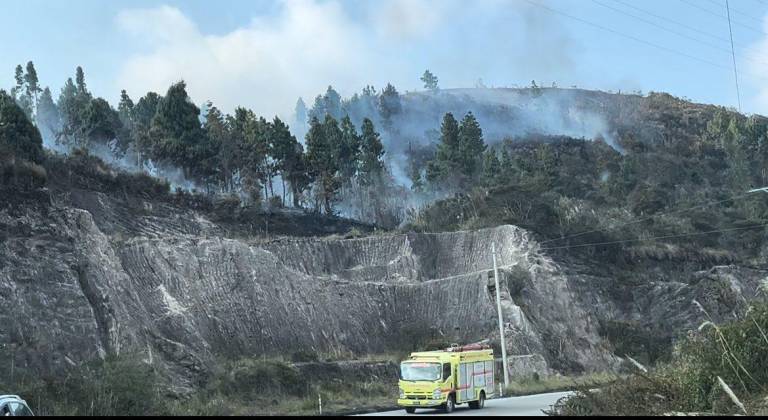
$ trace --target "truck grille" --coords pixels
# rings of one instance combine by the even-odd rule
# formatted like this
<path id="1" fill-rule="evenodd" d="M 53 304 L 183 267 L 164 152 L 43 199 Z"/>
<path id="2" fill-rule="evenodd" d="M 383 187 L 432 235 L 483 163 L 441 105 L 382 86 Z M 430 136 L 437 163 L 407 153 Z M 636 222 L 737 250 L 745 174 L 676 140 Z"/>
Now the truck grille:
<path id="1" fill-rule="evenodd" d="M 407 399 L 418 400 L 423 400 L 428 399 L 432 396 L 431 395 L 423 394 L 413 394 L 405 396 Z"/>

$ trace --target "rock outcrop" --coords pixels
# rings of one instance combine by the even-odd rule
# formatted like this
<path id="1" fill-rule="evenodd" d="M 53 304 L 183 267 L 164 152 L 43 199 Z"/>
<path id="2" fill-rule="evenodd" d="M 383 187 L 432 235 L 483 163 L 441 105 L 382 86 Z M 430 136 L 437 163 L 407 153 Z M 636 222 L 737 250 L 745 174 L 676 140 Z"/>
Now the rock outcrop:
<path id="1" fill-rule="evenodd" d="M 600 285 L 611 280 L 572 273 L 544 254 L 528 232 L 513 226 L 455 233 L 383 235 L 354 239 L 286 239 L 269 242 L 225 238 L 214 224 L 198 214 L 177 215 L 179 229 L 170 232 L 161 223 L 133 220 L 129 235 L 107 214 L 100 214 L 97 222 L 90 211 L 56 205 L 36 207 L 7 207 L 0 212 L 0 339 L 5 354 L 13 354 L 17 363 L 45 370 L 83 362 L 109 353 L 140 352 L 171 375 L 180 387 L 194 387 L 218 356 L 288 355 L 299 351 L 333 355 L 359 355 L 408 350 L 426 335 L 448 342 L 467 342 L 488 338 L 498 340 L 490 247 L 495 242 L 501 275 L 501 295 L 509 355 L 535 355 L 534 371 L 574 373 L 612 369 L 620 361 L 599 328 L 605 319 L 639 320 L 674 332 L 700 324 L 699 308 L 690 302 L 695 298 L 715 317 L 725 317 L 759 294 L 766 271 L 721 266 L 682 282 L 657 282 L 633 288 L 630 303 L 623 302 Z"/>

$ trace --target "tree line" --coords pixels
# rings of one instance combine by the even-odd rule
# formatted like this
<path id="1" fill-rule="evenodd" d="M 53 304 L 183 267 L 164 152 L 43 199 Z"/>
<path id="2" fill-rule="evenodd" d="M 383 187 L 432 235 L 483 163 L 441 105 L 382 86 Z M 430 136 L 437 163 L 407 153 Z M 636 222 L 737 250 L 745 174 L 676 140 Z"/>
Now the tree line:
<path id="1" fill-rule="evenodd" d="M 134 102 L 124 89 L 116 110 L 103 98 L 94 97 L 88 89 L 83 68 L 77 67 L 74 80 L 69 77 L 55 102 L 49 88 L 41 89 L 33 62 L 28 62 L 25 72 L 21 66 L 16 67 L 16 85 L 3 98 L 10 103 L 15 103 L 20 113 L 5 112 L 14 118 L 26 116 L 27 120 L 34 121 L 44 136 L 69 149 L 84 149 L 105 148 L 117 158 L 128 159 L 141 169 L 150 164 L 160 167 L 174 167 L 182 170 L 185 177 L 203 186 L 210 192 L 217 191 L 227 193 L 244 192 L 253 200 L 278 198 L 284 206 L 288 190 L 296 208 L 309 203 L 329 214 L 333 213 L 333 203 L 339 188 L 346 184 L 372 185 L 385 169 L 383 158 L 385 152 L 380 135 L 369 118 L 363 118 L 359 132 L 348 116 L 333 108 L 313 109 L 308 118 L 310 128 L 305 139 L 306 148 L 291 134 L 290 127 L 277 116 L 270 121 L 243 107 L 236 108 L 233 115 L 225 114 L 209 101 L 203 113 L 190 99 L 183 81 L 173 84 L 163 96 L 151 91 Z M 273 183 L 278 176 L 283 186 L 281 196 L 276 195 Z M 14 143 L 26 143 L 26 137 L 19 137 Z"/>
<path id="2" fill-rule="evenodd" d="M 297 102 L 295 124 L 303 124 L 307 127 L 304 144 L 298 141 L 287 124 L 278 117 L 268 120 L 243 107 L 237 107 L 232 115 L 224 113 L 209 101 L 202 110 L 190 100 L 184 81 L 173 84 L 164 95 L 150 91 L 135 102 L 123 89 L 116 110 L 103 98 L 95 97 L 88 88 L 84 71 L 78 66 L 73 77 L 68 78 L 55 101 L 51 89 L 41 87 L 34 64 L 30 60 L 25 67 L 16 66 L 15 83 L 6 99 L 17 105 L 22 115 L 35 124 L 44 137 L 67 149 L 102 150 L 143 170 L 149 167 L 181 169 L 185 177 L 211 193 L 241 194 L 253 201 L 277 202 L 284 206 L 289 196 L 293 207 L 309 206 L 328 214 L 334 213 L 334 204 L 343 189 L 380 189 L 383 184 L 392 182 L 384 162 L 385 152 L 381 134 L 376 129 L 374 120 L 379 121 L 387 132 L 396 131 L 392 124 L 393 118 L 402 111 L 401 97 L 396 88 L 390 83 L 380 92 L 370 85 L 348 99 L 343 99 L 331 85 L 323 95 L 318 95 L 309 110 L 301 99 Z M 413 191 L 461 189 L 496 175 L 495 167 L 504 164 L 495 160 L 495 152 L 486 150 L 479 123 L 470 111 L 459 123 L 450 113 L 445 115 L 441 127 L 439 144 L 435 154 L 410 171 Z M 437 78 L 427 70 L 422 78 L 427 89 L 437 90 Z M 282 187 L 276 194 L 275 179 Z"/>

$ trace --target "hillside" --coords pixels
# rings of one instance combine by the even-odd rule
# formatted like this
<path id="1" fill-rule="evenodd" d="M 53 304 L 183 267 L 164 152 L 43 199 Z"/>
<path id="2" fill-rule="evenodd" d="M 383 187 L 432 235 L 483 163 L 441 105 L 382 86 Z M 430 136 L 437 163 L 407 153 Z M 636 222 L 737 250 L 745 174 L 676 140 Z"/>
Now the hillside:
<path id="1" fill-rule="evenodd" d="M 25 154 L 19 147 L 4 155 L 0 207 L 0 305 L 10 310 L 2 312 L 2 356 L 13 363 L 23 381 L 40 377 L 45 389 L 61 389 L 65 378 L 92 362 L 131 355 L 156 372 L 163 389 L 178 397 L 222 386 L 222 371 L 232 364 L 249 366 L 260 358 L 329 360 L 377 358 L 423 348 L 489 338 L 499 347 L 490 277 L 492 242 L 499 249 L 503 312 L 510 356 L 537 359 L 537 363 L 516 368 L 515 377 L 618 371 L 627 355 L 650 365 L 671 358 L 672 345 L 703 321 L 695 299 L 717 323 L 739 319 L 754 301 L 764 300 L 768 195 L 745 195 L 746 189 L 766 184 L 766 125 L 761 116 L 746 117 L 718 107 L 690 103 L 664 94 L 624 95 L 568 89 L 480 89 L 402 94 L 401 111 L 386 122 L 373 115 L 391 165 L 420 147 L 431 157 L 437 147 L 422 128 L 437 129 L 445 112 L 475 113 L 486 143 L 500 161 L 485 165 L 453 190 L 440 187 L 437 181 L 418 191 L 402 185 L 367 189 L 368 208 L 385 214 L 379 203 L 395 203 L 404 223 L 365 223 L 321 213 L 320 204 L 307 210 L 282 205 L 276 194 L 270 202 L 243 199 L 237 194 L 192 194 L 145 174 L 119 171 L 86 152 Z M 356 184 L 351 184 L 332 205 L 342 207 Z M 18 122 L 36 139 L 30 123 Z"/>

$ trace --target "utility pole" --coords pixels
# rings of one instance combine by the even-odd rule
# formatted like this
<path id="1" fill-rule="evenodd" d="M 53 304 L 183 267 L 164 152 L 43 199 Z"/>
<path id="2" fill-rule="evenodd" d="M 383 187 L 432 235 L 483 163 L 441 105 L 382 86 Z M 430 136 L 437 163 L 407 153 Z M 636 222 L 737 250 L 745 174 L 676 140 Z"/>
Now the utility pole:
<path id="1" fill-rule="evenodd" d="M 500 334 L 502 357 L 502 363 L 504 374 L 504 389 L 508 388 L 509 380 L 509 376 L 507 362 L 506 346 L 500 298 L 500 292 L 498 271 L 496 257 L 495 243 L 492 242 L 492 254 L 495 286 L 496 300 L 498 315 L 498 321 Z M 503 396 L 503 391 L 499 393 Z"/>
<path id="2" fill-rule="evenodd" d="M 730 13 L 730 9 L 728 0 L 726 0 L 727 17 L 728 21 L 729 27 L 730 40 L 732 49 L 732 55 L 736 88 L 739 111 L 740 113 L 741 111 L 740 92 L 738 82 L 738 75 L 736 66 L 735 55 L 735 48 L 734 50 L 732 31 Z"/>

